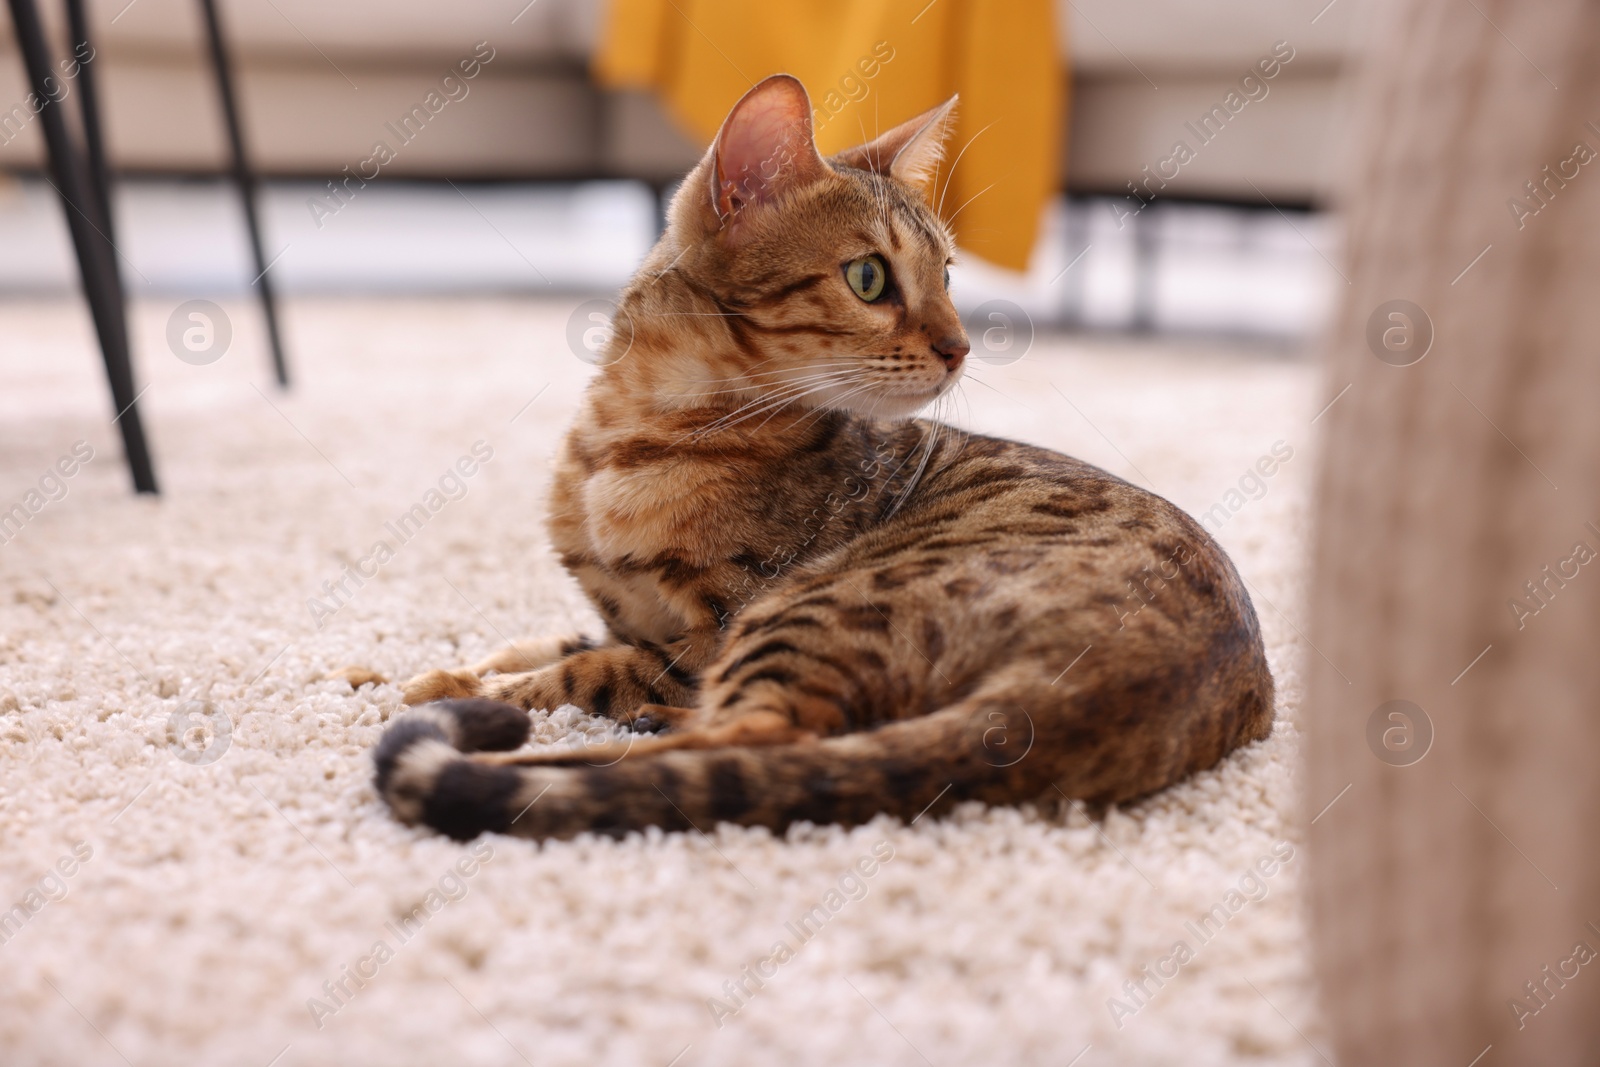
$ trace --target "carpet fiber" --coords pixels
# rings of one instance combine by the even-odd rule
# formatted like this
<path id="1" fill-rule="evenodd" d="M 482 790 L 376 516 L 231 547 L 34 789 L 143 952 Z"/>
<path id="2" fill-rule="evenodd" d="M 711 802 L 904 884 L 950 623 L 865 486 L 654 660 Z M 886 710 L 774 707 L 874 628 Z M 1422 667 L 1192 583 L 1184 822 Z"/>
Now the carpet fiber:
<path id="1" fill-rule="evenodd" d="M 253 308 L 230 304 L 234 342 L 219 362 L 197 367 L 173 357 L 164 340 L 173 301 L 133 309 L 145 415 L 166 494 L 158 501 L 131 495 L 85 312 L 76 302 L 0 305 L 0 512 L 20 502 L 31 518 L 0 551 L 0 908 L 0 1060 L 14 1065 L 629 1064 L 1312 1064 L 1325 1046 L 1312 995 L 1301 902 L 1305 860 L 1296 827 L 1302 640 L 1297 636 L 1319 384 L 1310 366 L 1273 355 L 1187 345 L 1041 338 L 1020 363 L 974 367 L 956 410 L 963 425 L 1070 451 L 1211 518 L 1255 595 L 1280 696 L 1273 736 L 1163 794 L 1093 820 L 1077 810 L 962 808 L 948 818 L 771 833 L 732 828 L 542 845 L 489 836 L 467 847 L 395 824 L 371 789 L 369 750 L 402 703 L 394 685 L 351 687 L 327 673 L 357 663 L 393 677 L 474 660 L 510 638 L 595 628 L 595 618 L 547 548 L 542 521 L 550 458 L 591 369 L 567 352 L 568 301 L 297 301 L 286 312 L 296 389 L 271 388 Z M 538 744 L 604 736 L 608 726 L 568 711 L 536 716 Z M 372 577 L 340 581 L 382 541 L 393 551 Z M 493 454 L 467 479 L 449 473 L 476 446 Z M 418 502 L 431 506 L 421 528 L 389 526 Z"/>

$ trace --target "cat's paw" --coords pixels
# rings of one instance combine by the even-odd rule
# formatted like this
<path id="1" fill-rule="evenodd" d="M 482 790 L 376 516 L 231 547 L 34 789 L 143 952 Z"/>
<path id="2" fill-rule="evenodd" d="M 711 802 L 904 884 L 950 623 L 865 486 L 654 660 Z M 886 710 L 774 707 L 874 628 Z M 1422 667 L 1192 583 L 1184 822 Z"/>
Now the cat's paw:
<path id="1" fill-rule="evenodd" d="M 483 681 L 469 670 L 433 670 L 414 676 L 402 685 L 404 703 L 411 705 L 422 704 L 438 700 L 471 698 L 483 695 Z"/>
<path id="2" fill-rule="evenodd" d="M 493 675 L 480 680 L 479 695 L 525 709 L 541 709 L 552 710 L 565 702 L 564 688 L 559 681 L 559 677 L 553 677 L 546 669 L 522 673 Z"/>
<path id="3" fill-rule="evenodd" d="M 625 724 L 636 733 L 659 733 L 683 728 L 694 713 L 695 709 L 654 704 L 641 705 L 635 716 Z"/>
<path id="4" fill-rule="evenodd" d="M 325 677 L 331 680 L 342 680 L 348 683 L 353 690 L 358 689 L 363 685 L 370 684 L 380 685 L 388 683 L 388 679 L 381 674 L 364 667 L 351 665 L 329 672 Z"/>

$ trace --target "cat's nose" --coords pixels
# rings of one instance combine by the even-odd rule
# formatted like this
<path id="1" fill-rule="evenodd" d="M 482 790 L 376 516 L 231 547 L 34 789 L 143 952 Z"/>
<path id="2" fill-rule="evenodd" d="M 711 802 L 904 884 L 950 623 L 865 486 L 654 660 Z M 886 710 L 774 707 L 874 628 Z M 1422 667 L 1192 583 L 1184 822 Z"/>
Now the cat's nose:
<path id="1" fill-rule="evenodd" d="M 932 343 L 933 350 L 951 371 L 958 369 L 971 348 L 970 343 L 964 332 L 948 335 Z"/>

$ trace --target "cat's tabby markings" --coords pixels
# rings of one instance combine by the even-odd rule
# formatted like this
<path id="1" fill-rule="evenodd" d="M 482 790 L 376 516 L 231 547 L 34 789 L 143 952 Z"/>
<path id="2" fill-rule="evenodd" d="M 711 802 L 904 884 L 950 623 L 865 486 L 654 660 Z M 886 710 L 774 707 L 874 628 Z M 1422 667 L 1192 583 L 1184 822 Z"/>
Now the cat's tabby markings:
<path id="1" fill-rule="evenodd" d="M 406 683 L 407 702 L 423 705 L 391 728 L 376 751 L 377 787 L 400 818 L 467 839 L 487 829 L 539 838 L 731 822 L 781 828 L 796 821 L 858 823 L 885 812 L 908 818 L 968 800 L 1010 804 L 1049 795 L 1112 803 L 1160 789 L 1270 731 L 1274 694 L 1255 615 L 1233 566 L 1197 523 L 1164 500 L 1077 460 L 1027 445 L 961 433 L 911 415 L 954 385 L 970 345 L 946 290 L 953 238 L 924 195 L 939 159 L 953 101 L 828 161 L 813 146 L 808 97 L 794 78 L 773 76 L 740 100 L 673 202 L 667 231 L 620 302 L 632 325 L 631 351 L 596 374 L 558 464 L 549 525 L 555 546 L 608 625 L 605 639 L 521 643 L 468 670 L 429 672 Z M 656 731 L 609 752 L 510 754 L 528 734 L 527 710 L 568 704 Z"/>

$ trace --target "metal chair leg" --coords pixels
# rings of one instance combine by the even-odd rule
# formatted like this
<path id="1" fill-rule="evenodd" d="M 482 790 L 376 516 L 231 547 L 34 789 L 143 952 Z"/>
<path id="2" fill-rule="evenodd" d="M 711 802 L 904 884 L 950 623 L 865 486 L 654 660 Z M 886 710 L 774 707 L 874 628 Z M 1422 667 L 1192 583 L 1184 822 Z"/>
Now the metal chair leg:
<path id="1" fill-rule="evenodd" d="M 267 273 L 269 265 L 265 259 L 257 210 L 257 177 L 248 160 L 238 111 L 231 60 L 225 44 L 214 0 L 199 0 L 205 20 L 211 53 L 231 146 L 233 174 L 242 199 L 257 273 L 255 281 L 261 299 L 277 380 L 280 386 L 287 387 L 289 382 L 278 322 L 275 289 Z"/>
<path id="2" fill-rule="evenodd" d="M 1158 266 L 1157 261 L 1160 237 L 1157 231 L 1160 226 L 1162 209 L 1160 205 L 1148 205 L 1132 220 L 1134 244 L 1134 299 L 1130 328 L 1135 333 L 1147 333 L 1153 331 L 1156 317 Z"/>
<path id="3" fill-rule="evenodd" d="M 107 236 L 115 232 L 110 202 L 110 173 L 105 151 L 99 99 L 97 69 L 93 61 L 80 64 L 78 78 L 80 89 L 80 102 L 89 178 L 97 210 L 95 223 Z M 95 55 L 90 36 L 84 0 L 66 0 L 71 46 L 75 57 Z M 116 277 L 120 284 L 120 271 Z"/>
<path id="4" fill-rule="evenodd" d="M 137 406 L 137 394 L 130 360 L 125 310 L 114 245 L 108 227 L 95 221 L 102 208 L 86 163 L 71 140 L 60 104 L 50 97 L 49 86 L 55 83 L 50 56 L 34 0 L 8 0 L 32 90 L 40 101 L 50 101 L 38 112 L 48 148 L 49 167 L 55 188 L 61 199 L 78 260 L 82 280 L 106 366 L 119 427 L 135 488 L 140 493 L 159 492 Z"/>

